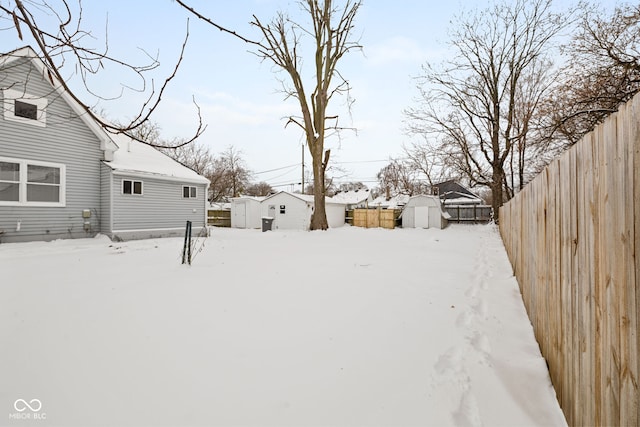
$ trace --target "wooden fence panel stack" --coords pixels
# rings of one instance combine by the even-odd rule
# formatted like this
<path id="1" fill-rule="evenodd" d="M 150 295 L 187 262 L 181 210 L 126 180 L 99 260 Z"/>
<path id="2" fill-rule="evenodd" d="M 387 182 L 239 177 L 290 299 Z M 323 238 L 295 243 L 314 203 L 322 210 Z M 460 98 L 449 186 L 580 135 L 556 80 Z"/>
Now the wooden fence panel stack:
<path id="1" fill-rule="evenodd" d="M 500 210 L 500 231 L 543 355 L 548 362 L 550 375 L 569 426 L 599 425 L 640 426 L 639 372 L 640 323 L 640 256 L 636 256 L 636 250 L 640 250 L 640 94 L 606 120 L 577 144 L 553 162 L 533 181 Z"/>
<path id="2" fill-rule="evenodd" d="M 212 226 L 221 227 L 231 227 L 231 212 L 232 211 L 228 210 L 208 209 L 207 221 L 208 225 Z"/>
<path id="3" fill-rule="evenodd" d="M 353 225 L 359 227 L 372 228 L 376 228 L 380 227 L 390 229 L 394 229 L 395 227 L 396 219 L 400 211 L 389 209 L 353 209 Z"/>

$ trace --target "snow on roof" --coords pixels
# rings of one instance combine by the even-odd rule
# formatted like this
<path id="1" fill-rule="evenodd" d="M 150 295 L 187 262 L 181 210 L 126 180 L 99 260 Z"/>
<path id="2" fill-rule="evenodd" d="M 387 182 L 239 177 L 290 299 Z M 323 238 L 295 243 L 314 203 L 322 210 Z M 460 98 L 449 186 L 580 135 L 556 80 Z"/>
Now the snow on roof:
<path id="1" fill-rule="evenodd" d="M 387 200 L 385 196 L 380 196 L 375 199 L 371 202 L 369 204 L 370 207 L 376 207 L 380 206 L 381 208 L 392 209 L 398 209 L 403 207 L 409 200 L 410 196 L 402 194 L 400 195 L 394 196 Z"/>
<path id="2" fill-rule="evenodd" d="M 110 135 L 119 148 L 114 153 L 112 161 L 105 161 L 105 163 L 115 171 L 137 174 L 152 175 L 162 179 L 167 179 L 178 180 L 186 182 L 208 184 L 209 180 L 152 147 L 137 141 L 123 134 Z"/>
<path id="3" fill-rule="evenodd" d="M 460 198 L 456 198 L 444 199 L 443 202 L 447 205 L 453 205 L 474 204 L 481 204 L 483 203 L 482 199 L 477 198 L 463 197 L 458 197 Z"/>
<path id="4" fill-rule="evenodd" d="M 234 197 L 229 200 L 233 201 L 250 200 L 260 202 L 266 198 L 268 196 L 253 196 L 241 195 L 238 197 Z"/>
<path id="5" fill-rule="evenodd" d="M 305 201 L 306 203 L 313 204 L 314 202 L 314 196 L 312 195 L 297 193 L 293 193 L 286 191 L 281 191 L 277 193 L 269 196 L 263 200 L 267 200 L 275 196 L 283 193 L 299 199 Z M 344 202 L 336 201 L 329 197 L 325 197 L 325 204 L 345 204 Z"/>
<path id="6" fill-rule="evenodd" d="M 369 199 L 370 193 L 369 189 L 363 189 L 359 190 L 355 190 L 343 191 L 336 194 L 330 199 L 334 202 L 348 204 L 356 204 L 361 203 Z"/>
<path id="7" fill-rule="evenodd" d="M 219 202 L 210 202 L 210 208 L 214 209 L 215 210 L 231 210 L 231 203 Z"/>

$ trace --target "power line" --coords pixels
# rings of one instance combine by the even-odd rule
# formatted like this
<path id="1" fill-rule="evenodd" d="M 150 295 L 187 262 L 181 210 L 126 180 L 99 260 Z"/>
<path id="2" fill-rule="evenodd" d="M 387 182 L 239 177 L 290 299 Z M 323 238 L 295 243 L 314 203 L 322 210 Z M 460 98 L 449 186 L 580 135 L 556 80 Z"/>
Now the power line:
<path id="1" fill-rule="evenodd" d="M 389 162 L 389 159 L 385 159 L 383 160 L 370 160 L 354 161 L 350 161 L 340 162 L 336 161 L 331 163 L 338 164 L 354 164 L 369 163 L 388 162 Z"/>
<path id="2" fill-rule="evenodd" d="M 290 165 L 277 168 L 269 170 L 258 172 L 252 173 L 255 175 L 272 172 L 281 170 L 300 166 L 299 164 L 292 164 L 294 165 Z"/>

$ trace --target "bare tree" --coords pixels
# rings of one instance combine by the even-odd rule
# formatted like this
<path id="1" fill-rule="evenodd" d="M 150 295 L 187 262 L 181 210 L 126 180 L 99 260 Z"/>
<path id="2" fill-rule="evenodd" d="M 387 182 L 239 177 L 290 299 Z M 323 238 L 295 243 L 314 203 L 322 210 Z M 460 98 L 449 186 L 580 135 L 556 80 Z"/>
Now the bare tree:
<path id="1" fill-rule="evenodd" d="M 368 188 L 366 185 L 359 181 L 355 181 L 357 182 L 345 182 L 340 184 L 337 189 L 338 192 L 356 191 L 363 190 L 367 190 Z"/>
<path id="2" fill-rule="evenodd" d="M 627 101 L 640 90 L 640 5 L 623 5 L 616 8 L 612 14 L 608 15 L 594 7 L 585 7 L 579 23 L 578 29 L 566 49 L 569 59 L 562 73 L 563 77 L 545 99 L 543 122 L 546 126 L 546 134 L 550 147 L 559 150 L 574 144 L 612 113 L 616 111 L 619 105 Z"/>
<path id="3" fill-rule="evenodd" d="M 182 61 L 189 34 L 187 27 L 182 48 L 172 70 L 158 89 L 147 78 L 148 73 L 159 66 L 159 59 L 146 53 L 148 64 L 135 65 L 124 60 L 110 55 L 107 39 L 104 43 L 104 48 L 98 49 L 85 43 L 93 38 L 91 31 L 82 28 L 82 7 L 81 0 L 74 1 L 60 0 L 56 3 L 47 1 L 25 0 L 1 0 L 0 5 L 0 22 L 4 23 L 0 32 L 6 34 L 12 33 L 22 42 L 31 42 L 48 71 L 47 77 L 54 86 L 59 86 L 71 96 L 78 105 L 101 126 L 106 130 L 113 133 L 124 133 L 135 138 L 134 131 L 149 119 L 160 103 L 167 86 L 176 75 Z M 70 88 L 62 73 L 64 67 L 74 70 L 80 77 L 88 93 L 99 99 L 107 99 L 95 92 L 88 82 L 88 76 L 97 74 L 106 67 L 112 65 L 117 66 L 137 76 L 141 83 L 141 91 L 149 92 L 148 97 L 132 120 L 124 125 L 117 125 L 105 120 L 94 112 L 90 105 L 83 101 L 79 95 Z M 184 146 L 197 138 L 205 129 L 201 119 L 199 109 L 196 104 L 199 123 L 193 136 L 179 142 Z M 2 86 L 2 76 L 0 76 L 0 89 Z"/>
<path id="4" fill-rule="evenodd" d="M 236 150 L 233 146 L 229 146 L 221 156 L 213 161 L 212 168 L 210 172 L 206 175 L 210 182 L 210 201 L 215 202 L 225 201 L 232 197 L 238 197 L 249 185 L 251 174 L 246 165 L 241 155 L 241 151 Z"/>
<path id="5" fill-rule="evenodd" d="M 131 135 L 138 141 L 143 141 L 152 146 L 187 167 L 193 170 L 203 176 L 208 176 L 213 169 L 215 158 L 210 148 L 196 141 L 186 145 L 179 139 L 165 139 L 161 137 L 162 130 L 158 123 L 151 121 L 146 121 L 131 131 Z"/>
<path id="6" fill-rule="evenodd" d="M 267 196 L 273 193 L 274 191 L 270 184 L 263 181 L 262 182 L 254 183 L 248 186 L 245 190 L 246 195 L 256 197 Z"/>
<path id="7" fill-rule="evenodd" d="M 427 192 L 427 186 L 419 181 L 416 170 L 412 168 L 405 162 L 393 158 L 390 163 L 378 172 L 377 177 L 381 191 L 385 192 L 386 198 L 400 194 L 406 194 L 411 196 Z"/>
<path id="8" fill-rule="evenodd" d="M 564 26 L 561 17 L 550 11 L 551 0 L 516 0 L 467 15 L 461 15 L 456 18 L 450 44 L 457 56 L 438 67 L 427 64 L 419 86 L 420 93 L 419 106 L 406 110 L 409 132 L 431 139 L 442 154 L 443 162 L 453 173 L 465 176 L 471 185 L 481 184 L 491 188 L 493 209 L 498 220 L 498 209 L 509 194 L 504 192 L 506 181 L 505 165 L 525 126 L 521 125 L 519 131 L 515 126 L 522 79 L 538 64 L 546 60 L 553 39 Z"/>
<path id="9" fill-rule="evenodd" d="M 311 19 L 311 29 L 293 21 L 283 12 L 278 13 L 270 24 L 266 24 L 254 15 L 251 24 L 259 30 L 263 38 L 261 42 L 252 41 L 235 33 L 232 34 L 255 46 L 257 56 L 271 63 L 290 77 L 289 84 L 282 80 L 284 94 L 299 101 L 301 116 L 289 116 L 287 124 L 294 124 L 303 130 L 307 146 L 312 157 L 313 182 L 314 186 L 313 190 L 315 206 L 310 225 L 311 230 L 328 228 L 325 206 L 326 185 L 325 174 L 330 158 L 330 150 L 325 150 L 325 138 L 342 129 L 335 114 L 328 114 L 329 103 L 335 95 L 348 94 L 350 85 L 338 71 L 337 65 L 345 54 L 352 50 L 362 48 L 353 38 L 354 20 L 362 2 L 346 0 L 344 7 L 335 7 L 332 0 L 301 0 L 299 3 L 304 11 Z M 313 82 L 309 93 L 303 77 L 303 53 L 305 49 L 303 42 L 305 35 L 312 41 L 310 56 L 313 55 Z M 177 2 L 200 18 L 225 31 L 182 1 Z"/>
<path id="10" fill-rule="evenodd" d="M 452 178 L 448 174 L 450 171 L 445 166 L 439 152 L 435 150 L 433 146 L 427 143 L 422 144 L 414 142 L 408 146 L 404 145 L 403 150 L 406 157 L 404 161 L 405 167 L 412 171 L 422 178 L 425 178 L 430 188 L 433 188 L 434 184 L 447 180 Z"/>

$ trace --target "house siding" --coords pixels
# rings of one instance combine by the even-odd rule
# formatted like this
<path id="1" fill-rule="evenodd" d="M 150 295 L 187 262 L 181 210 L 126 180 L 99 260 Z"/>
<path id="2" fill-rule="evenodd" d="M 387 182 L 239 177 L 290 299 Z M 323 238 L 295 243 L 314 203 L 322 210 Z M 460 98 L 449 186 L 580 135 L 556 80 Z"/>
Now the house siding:
<path id="1" fill-rule="evenodd" d="M 109 233 L 112 237 L 122 239 L 179 236 L 184 234 L 186 221 L 191 221 L 194 232 L 206 226 L 205 200 L 206 194 L 206 185 L 168 181 L 137 175 L 129 175 L 112 172 L 111 184 L 113 188 L 112 194 L 113 206 L 112 228 Z M 122 179 L 143 181 L 143 195 L 122 194 Z M 185 185 L 197 187 L 197 198 L 183 198 L 182 190 Z"/>
<path id="2" fill-rule="evenodd" d="M 65 207 L 13 206 L 0 206 L 0 238 L 2 242 L 12 242 L 66 238 L 90 237 L 95 235 L 100 228 L 100 163 L 103 155 L 98 138 L 59 95 L 31 62 L 26 60 L 20 60 L 10 63 L 11 73 L 0 69 L 0 78 L 3 82 L 3 87 L 9 87 L 29 94 L 46 98 L 48 102 L 46 109 L 46 128 L 5 119 L 4 115 L 0 115 L 0 156 L 30 161 L 50 162 L 65 165 L 66 171 Z M 83 219 L 83 210 L 90 210 L 91 218 Z M 85 221 L 89 222 L 89 228 L 85 230 Z M 28 76 L 28 83 L 23 82 Z"/>
<path id="3" fill-rule="evenodd" d="M 112 198 L 112 169 L 104 164 L 101 164 L 100 173 L 101 188 L 100 191 L 101 196 L 100 199 L 100 232 L 109 235 L 112 229 L 112 217 L 113 219 L 112 211 L 113 207 Z"/>

